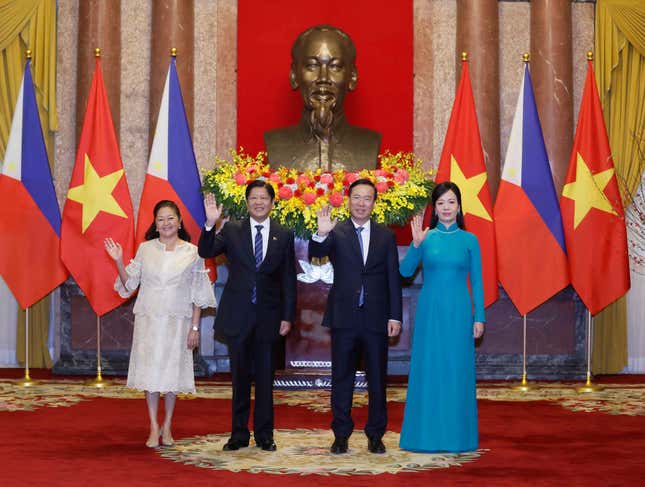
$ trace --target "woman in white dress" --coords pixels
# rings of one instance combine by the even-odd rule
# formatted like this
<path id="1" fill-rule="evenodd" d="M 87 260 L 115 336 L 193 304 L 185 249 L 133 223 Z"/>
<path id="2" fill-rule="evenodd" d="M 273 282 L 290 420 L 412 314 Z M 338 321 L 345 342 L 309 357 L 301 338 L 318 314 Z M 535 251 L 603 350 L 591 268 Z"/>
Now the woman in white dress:
<path id="1" fill-rule="evenodd" d="M 154 220 L 146 234 L 146 241 L 139 246 L 135 257 L 126 268 L 123 262 L 123 252 L 120 244 L 109 238 L 105 239 L 106 252 L 115 260 L 118 272 L 114 288 L 123 297 L 130 297 L 139 286 L 139 293 L 133 310 L 135 319 L 127 382 L 127 387 L 145 391 L 150 423 L 150 434 L 145 446 L 157 448 L 161 437 L 161 445 L 170 446 L 174 443 L 171 432 L 171 425 L 177 392 L 195 392 L 192 350 L 199 344 L 199 322 L 202 308 L 215 307 L 215 297 L 203 259 L 199 258 L 196 245 L 189 243 L 190 237 L 181 224 L 181 215 L 176 203 L 163 199 L 154 206 Z M 158 423 L 158 406 L 160 393 L 164 393 L 165 415 L 162 427 Z"/>

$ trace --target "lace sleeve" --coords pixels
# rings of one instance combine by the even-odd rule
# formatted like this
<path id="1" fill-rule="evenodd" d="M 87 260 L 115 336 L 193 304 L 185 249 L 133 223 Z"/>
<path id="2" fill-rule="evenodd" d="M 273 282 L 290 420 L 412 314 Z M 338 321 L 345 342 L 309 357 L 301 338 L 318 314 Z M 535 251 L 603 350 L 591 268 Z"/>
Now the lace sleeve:
<path id="1" fill-rule="evenodd" d="M 203 258 L 198 258 L 193 266 L 192 273 L 191 294 L 190 298 L 192 303 L 201 308 L 216 307 L 216 301 L 212 284 L 209 279 L 208 275 L 209 271 L 205 267 Z"/>
<path id="2" fill-rule="evenodd" d="M 127 298 L 131 296 L 139 285 L 140 281 L 142 264 L 136 260 L 131 260 L 129 265 L 125 269 L 128 275 L 128 278 L 124 286 L 119 276 L 117 275 L 114 286 L 114 288 L 122 298 Z"/>

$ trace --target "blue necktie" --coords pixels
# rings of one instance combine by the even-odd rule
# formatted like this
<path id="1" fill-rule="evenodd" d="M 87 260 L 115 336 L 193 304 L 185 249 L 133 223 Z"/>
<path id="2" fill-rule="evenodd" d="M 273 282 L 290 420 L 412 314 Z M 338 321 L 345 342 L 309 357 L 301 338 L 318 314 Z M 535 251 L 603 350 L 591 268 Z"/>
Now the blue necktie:
<path id="1" fill-rule="evenodd" d="M 362 257 L 364 264 L 365 258 L 364 246 L 363 242 L 361 233 L 364 229 L 364 227 L 360 226 L 355 228 L 357 229 L 356 230 Z M 359 307 L 362 307 L 364 303 L 364 289 L 362 285 L 361 288 L 359 298 Z"/>
<path id="2" fill-rule="evenodd" d="M 256 270 L 259 268 L 262 262 L 263 246 L 263 242 L 261 230 L 263 229 L 263 225 L 254 225 L 257 231 L 255 236 L 254 245 L 254 251 L 256 266 Z M 252 293 L 251 302 L 256 305 L 256 286 L 254 285 Z"/>

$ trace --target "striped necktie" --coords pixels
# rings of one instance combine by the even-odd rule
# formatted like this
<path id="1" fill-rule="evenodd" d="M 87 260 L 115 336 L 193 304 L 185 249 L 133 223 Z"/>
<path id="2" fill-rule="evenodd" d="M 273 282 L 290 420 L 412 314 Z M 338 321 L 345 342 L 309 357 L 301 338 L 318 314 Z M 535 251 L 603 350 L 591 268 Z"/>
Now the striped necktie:
<path id="1" fill-rule="evenodd" d="M 254 243 L 254 253 L 256 265 L 256 270 L 259 269 L 262 262 L 263 247 L 263 243 L 262 234 L 263 225 L 255 225 L 256 233 Z M 256 286 L 254 285 L 252 292 L 251 303 L 256 304 L 257 297 Z"/>
<path id="2" fill-rule="evenodd" d="M 364 246 L 362 238 L 362 232 L 365 228 L 361 226 L 355 228 L 357 235 L 361 252 L 362 260 L 363 258 L 363 264 L 365 261 L 365 255 Z M 362 285 L 361 288 L 359 298 L 359 307 L 362 307 L 364 303 L 364 289 Z"/>

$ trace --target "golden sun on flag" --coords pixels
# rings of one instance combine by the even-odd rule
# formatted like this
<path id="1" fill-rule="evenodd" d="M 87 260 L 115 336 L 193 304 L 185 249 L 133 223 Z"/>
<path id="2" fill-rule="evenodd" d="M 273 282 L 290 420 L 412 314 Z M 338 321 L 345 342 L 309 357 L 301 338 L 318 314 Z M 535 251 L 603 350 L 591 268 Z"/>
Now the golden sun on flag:
<path id="1" fill-rule="evenodd" d="M 128 219 L 127 215 L 113 196 L 112 192 L 122 177 L 124 172 L 123 168 L 105 176 L 100 177 L 94 168 L 87 154 L 85 154 L 84 176 L 84 180 L 83 184 L 69 189 L 67 197 L 71 200 L 82 204 L 82 233 L 84 233 L 94 220 L 100 211 L 101 211 Z"/>
<path id="2" fill-rule="evenodd" d="M 487 176 L 486 171 L 469 178 L 466 178 L 454 156 L 451 153 L 451 160 L 450 179 L 459 187 L 462 197 L 462 211 L 464 215 L 470 214 L 491 222 L 492 218 L 482 202 L 478 195 L 482 188 L 486 182 Z"/>
<path id="3" fill-rule="evenodd" d="M 579 153 L 577 153 L 576 180 L 565 185 L 562 192 L 563 196 L 573 200 L 575 204 L 574 219 L 574 228 L 575 230 L 592 208 L 609 213 L 613 215 L 617 215 L 610 202 L 604 193 L 604 190 L 614 174 L 614 167 L 592 175 L 592 173 L 585 161 Z"/>

